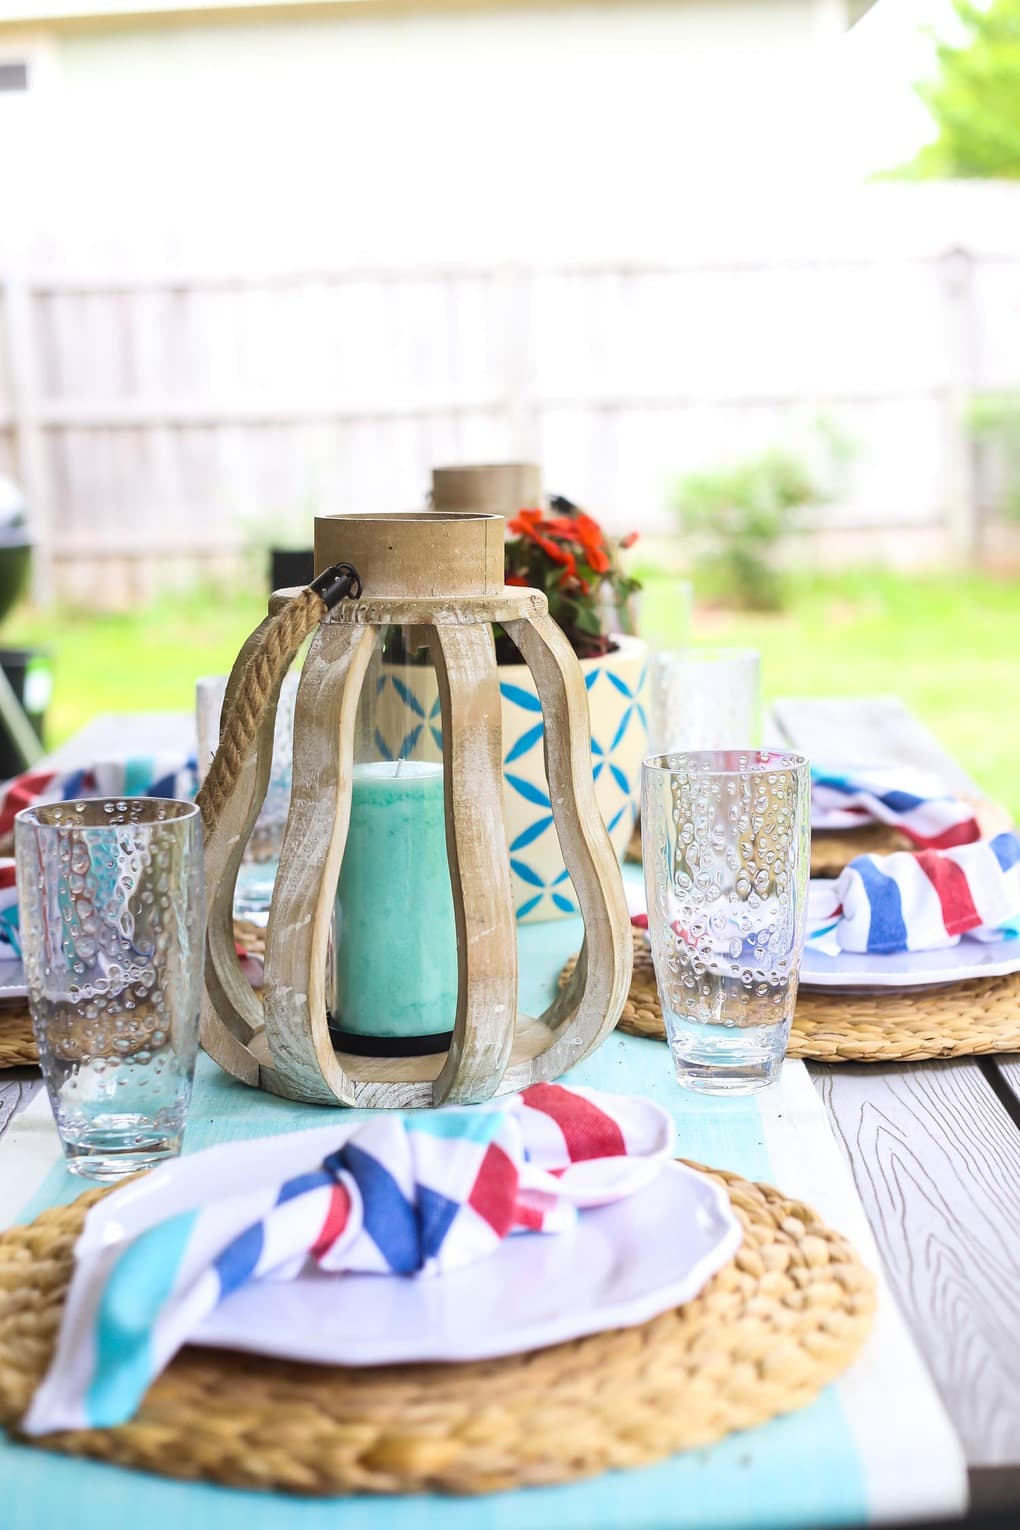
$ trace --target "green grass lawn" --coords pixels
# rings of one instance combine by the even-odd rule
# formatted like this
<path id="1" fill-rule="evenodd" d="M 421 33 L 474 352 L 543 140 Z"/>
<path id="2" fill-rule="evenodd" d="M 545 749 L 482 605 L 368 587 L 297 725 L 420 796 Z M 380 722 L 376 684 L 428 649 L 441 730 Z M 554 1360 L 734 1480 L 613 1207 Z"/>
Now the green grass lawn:
<path id="1" fill-rule="evenodd" d="M 797 576 L 789 611 L 779 615 L 738 614 L 714 608 L 695 609 L 692 636 L 695 642 L 748 644 L 762 651 L 765 695 L 899 694 L 988 792 L 1020 816 L 1020 584 L 978 576 L 905 576 L 857 571 L 839 576 Z M 245 636 L 265 612 L 258 596 L 200 591 L 125 616 L 16 611 L 4 626 L 4 644 L 44 644 L 54 651 L 56 688 L 46 741 L 55 745 L 100 711 L 191 709 L 196 676 L 226 671 Z M 671 589 L 667 579 L 646 572 L 645 610 L 650 630 L 667 631 Z"/>
<path id="2" fill-rule="evenodd" d="M 932 730 L 949 752 L 970 772 L 986 793 L 1020 815 L 1020 583 L 975 576 L 909 576 L 855 571 L 838 577 L 798 575 L 789 611 L 777 616 L 695 609 L 692 635 L 695 642 L 722 642 L 756 647 L 761 651 L 765 697 L 790 696 L 898 695 Z M 669 602 L 669 583 L 652 578 L 644 596 L 650 629 L 658 632 L 663 602 Z"/>

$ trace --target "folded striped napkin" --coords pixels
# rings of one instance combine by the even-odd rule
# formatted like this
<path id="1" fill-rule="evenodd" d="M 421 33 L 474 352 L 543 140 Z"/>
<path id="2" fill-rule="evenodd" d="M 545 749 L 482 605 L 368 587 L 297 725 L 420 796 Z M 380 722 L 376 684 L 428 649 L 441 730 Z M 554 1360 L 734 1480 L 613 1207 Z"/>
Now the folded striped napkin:
<path id="1" fill-rule="evenodd" d="M 812 828 L 817 829 L 847 829 L 874 820 L 896 828 L 919 848 L 941 850 L 977 841 L 982 836 L 973 805 L 951 795 L 937 778 L 904 766 L 836 772 L 812 765 Z"/>
<path id="2" fill-rule="evenodd" d="M 0 848 L 12 847 L 15 815 L 25 808 L 57 802 L 100 797 L 147 797 L 190 801 L 197 791 L 197 770 L 194 758 L 146 756 L 97 763 L 90 767 L 59 771 L 43 769 L 29 771 L 6 782 L 0 789 Z M 17 895 L 14 857 L 0 857 L 0 960 L 19 956 Z"/>
<path id="3" fill-rule="evenodd" d="M 556 1233 L 572 1225 L 580 1209 L 614 1202 L 648 1185 L 672 1153 L 676 1128 L 668 1113 L 648 1099 L 540 1083 L 488 1106 L 378 1115 L 366 1120 L 258 1141 L 228 1144 L 173 1162 L 99 1202 L 89 1213 L 79 1242 L 54 1359 L 22 1426 L 32 1435 L 65 1428 L 112 1426 L 133 1417 L 148 1386 L 215 1307 L 249 1281 L 290 1279 L 303 1270 L 437 1276 L 490 1254 L 508 1235 L 530 1231 Z"/>
<path id="4" fill-rule="evenodd" d="M 809 904 L 810 944 L 823 951 L 881 954 L 937 949 L 955 945 L 962 936 L 988 941 L 1020 934 L 1020 835 L 1005 831 L 994 838 L 944 851 L 898 852 L 887 856 L 865 855 L 855 858 L 834 882 L 812 882 Z"/>

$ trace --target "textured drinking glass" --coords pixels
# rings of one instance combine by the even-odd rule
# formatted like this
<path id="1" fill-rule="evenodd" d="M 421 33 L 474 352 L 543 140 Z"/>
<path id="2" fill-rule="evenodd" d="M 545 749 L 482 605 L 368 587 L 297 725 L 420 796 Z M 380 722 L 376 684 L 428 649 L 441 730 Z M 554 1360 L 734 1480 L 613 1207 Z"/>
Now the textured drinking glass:
<path id="1" fill-rule="evenodd" d="M 671 754 L 648 758 L 644 764 L 642 813 L 644 869 L 653 963 L 677 1079 L 687 1087 L 709 1093 L 744 1093 L 765 1086 L 776 1077 L 788 1042 L 804 942 L 809 868 L 810 779 L 808 762 L 802 756 L 775 751 L 733 750 Z"/>
<path id="2" fill-rule="evenodd" d="M 204 912 L 201 823 L 198 809 L 190 803 L 140 798 L 67 802 L 25 809 L 17 817 L 15 827 L 21 939 L 32 1015 L 42 1069 L 69 1168 L 75 1173 L 108 1182 L 180 1152 L 197 1051 L 204 935 Z"/>
<path id="3" fill-rule="evenodd" d="M 694 648 L 652 653 L 649 662 L 650 729 L 649 746 L 657 753 L 685 750 L 721 749 L 757 743 L 760 733 L 760 656 L 755 650 L 731 648 Z"/>
<path id="4" fill-rule="evenodd" d="M 236 885 L 234 911 L 238 919 L 265 914 L 269 909 L 291 797 L 294 711 L 299 675 L 293 672 L 284 677 L 278 700 L 270 776 L 265 798 L 245 850 Z M 196 685 L 196 712 L 199 781 L 204 781 L 219 742 L 221 713 L 227 684 L 227 676 L 201 678 Z"/>

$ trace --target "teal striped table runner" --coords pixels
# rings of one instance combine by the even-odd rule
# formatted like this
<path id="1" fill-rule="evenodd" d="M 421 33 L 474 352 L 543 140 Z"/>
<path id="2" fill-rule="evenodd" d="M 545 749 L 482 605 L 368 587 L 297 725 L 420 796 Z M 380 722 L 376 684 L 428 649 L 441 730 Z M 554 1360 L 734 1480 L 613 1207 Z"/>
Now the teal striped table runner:
<path id="1" fill-rule="evenodd" d="M 850 1525 L 918 1512 L 951 1513 L 963 1502 L 965 1475 L 960 1449 L 892 1302 L 883 1294 L 876 1336 L 849 1377 L 799 1413 L 654 1467 L 570 1485 L 459 1501 L 429 1496 L 311 1501 L 172 1482 L 0 1442 L 0 1522 L 5 1530 L 38 1530 L 64 1522 L 79 1530 L 134 1530 L 139 1525 L 216 1526 L 216 1530 L 517 1530 L 733 1530 L 793 1530 L 797 1526 Z M 781 1083 L 760 1096 L 725 1101 L 684 1094 L 673 1081 L 665 1046 L 617 1034 L 568 1077 L 599 1088 L 648 1094 L 666 1105 L 677 1120 L 677 1150 L 682 1155 L 772 1182 L 818 1206 L 829 1221 L 851 1235 L 869 1263 L 875 1255 L 861 1208 L 803 1064 L 787 1063 Z M 0 1218 L 27 1221 L 45 1207 L 69 1201 L 83 1188 L 64 1171 L 46 1100 L 40 1095 L 0 1142 Z M 262 1136 L 328 1122 L 329 1112 L 251 1093 L 202 1057 L 199 1064 L 186 1150 L 247 1136 Z M 523 1003 L 534 1011 L 544 1006 L 561 963 L 579 945 L 579 922 L 567 920 L 522 929 Z"/>

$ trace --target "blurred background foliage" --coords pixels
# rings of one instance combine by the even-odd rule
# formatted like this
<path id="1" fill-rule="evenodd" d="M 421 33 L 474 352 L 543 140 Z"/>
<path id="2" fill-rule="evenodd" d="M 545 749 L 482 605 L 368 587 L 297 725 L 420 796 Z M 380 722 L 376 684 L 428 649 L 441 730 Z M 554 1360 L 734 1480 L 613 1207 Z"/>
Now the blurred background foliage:
<path id="1" fill-rule="evenodd" d="M 1020 0 L 992 0 L 983 6 L 968 0 L 953 0 L 960 27 L 960 40 L 937 42 L 937 72 L 933 78 L 918 85 L 918 92 L 937 128 L 935 139 L 921 148 L 904 172 L 916 178 L 983 178 L 1020 179 Z"/>
<path id="2" fill-rule="evenodd" d="M 644 583 L 642 622 L 662 643 L 691 641 L 756 646 L 762 653 L 765 695 L 898 695 L 919 714 L 987 792 L 1020 814 L 1020 711 L 1015 704 L 1020 666 L 1020 600 L 1015 582 L 978 574 L 917 575 L 865 569 L 829 576 L 796 569 L 787 575 L 788 610 L 774 613 L 739 611 L 710 600 L 696 602 L 691 630 L 686 632 L 686 603 L 676 599 L 677 577 L 666 572 L 664 551 L 650 543 L 638 545 L 630 565 Z M 20 640 L 48 645 L 54 655 L 57 682 L 46 742 L 54 746 L 101 711 L 193 710 L 195 676 L 226 672 L 243 640 L 265 613 L 264 599 L 252 589 L 225 596 L 222 590 L 199 589 L 134 613 L 100 615 L 80 609 L 38 616 L 24 608 L 14 620 Z"/>

